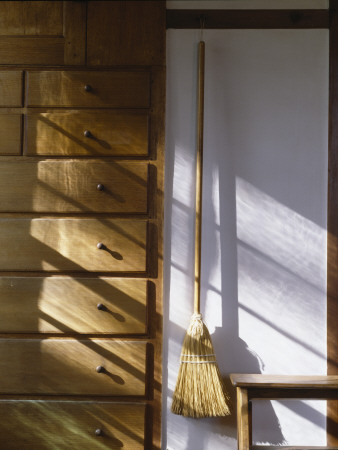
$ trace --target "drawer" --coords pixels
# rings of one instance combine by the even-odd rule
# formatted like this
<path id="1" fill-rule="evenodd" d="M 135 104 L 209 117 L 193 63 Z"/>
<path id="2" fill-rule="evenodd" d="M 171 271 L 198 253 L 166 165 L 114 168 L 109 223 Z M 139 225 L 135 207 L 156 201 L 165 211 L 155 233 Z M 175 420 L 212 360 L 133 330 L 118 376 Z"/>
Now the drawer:
<path id="1" fill-rule="evenodd" d="M 137 334 L 146 332 L 147 302 L 147 281 L 138 279 L 95 278 L 43 277 L 31 277 L 27 278 L 15 277 L 1 277 L 0 282 L 0 333 L 78 333 Z"/>
<path id="2" fill-rule="evenodd" d="M 7 394 L 54 394 L 77 395 L 130 396 L 145 396 L 146 350 L 146 342 L 127 341 L 89 340 L 55 339 L 36 340 L 22 339 L 9 339 L 0 341 L 0 393 Z"/>
<path id="3" fill-rule="evenodd" d="M 106 111 L 58 111 L 34 113 L 30 111 L 27 116 L 26 129 L 26 146 L 25 154 L 30 155 L 86 156 L 148 156 L 148 115 Z"/>
<path id="4" fill-rule="evenodd" d="M 149 72 L 139 71 L 102 71 L 98 72 L 86 71 L 29 71 L 27 74 L 27 106 L 54 106 L 77 107 L 102 107 L 125 108 L 147 108 L 150 104 L 150 81 Z"/>
<path id="5" fill-rule="evenodd" d="M 39 212 L 72 213 L 90 212 L 101 213 L 147 213 L 147 190 L 148 164 L 141 162 L 117 162 L 91 161 L 60 161 L 50 160 L 37 162 L 27 159 L 21 162 L 15 161 L 0 161 L 0 212 Z"/>
<path id="6" fill-rule="evenodd" d="M 21 155 L 21 122 L 22 116 L 19 114 L 0 114 L 0 155 Z"/>
<path id="7" fill-rule="evenodd" d="M 23 96 L 22 92 L 23 78 L 23 71 L 0 71 L 0 106 L 3 107 L 5 106 L 10 107 L 18 107 L 22 106 L 22 102 Z"/>
<path id="8" fill-rule="evenodd" d="M 93 450 L 118 449 L 122 448 L 126 450 L 144 450 L 145 417 L 146 409 L 145 404 L 127 403 L 71 401 L 63 401 L 19 400 L 14 401 L 0 400 L 0 422 L 1 448 L 8 450 L 49 450 L 53 449 L 64 450 L 78 450 L 89 449 Z M 102 430 L 102 435 L 96 435 L 96 430 Z"/>
<path id="9" fill-rule="evenodd" d="M 90 219 L 60 218 L 56 219 L 44 218 L 7 218 L 0 220 L 0 270 L 7 271 L 36 271 L 45 270 L 53 272 L 68 271 L 122 272 L 146 272 L 146 258 L 147 222 L 142 220 Z M 97 249 L 97 243 L 103 243 L 103 248 Z"/>

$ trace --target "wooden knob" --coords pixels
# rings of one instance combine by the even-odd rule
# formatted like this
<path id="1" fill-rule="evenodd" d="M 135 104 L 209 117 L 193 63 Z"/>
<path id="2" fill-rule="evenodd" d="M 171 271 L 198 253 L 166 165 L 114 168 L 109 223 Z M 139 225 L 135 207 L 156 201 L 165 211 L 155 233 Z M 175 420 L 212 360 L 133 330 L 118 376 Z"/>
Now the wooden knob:
<path id="1" fill-rule="evenodd" d="M 98 242 L 100 243 L 97 243 L 97 248 L 99 249 L 103 249 L 104 248 L 104 244 L 102 242 Z"/>
<path id="2" fill-rule="evenodd" d="M 97 309 L 100 310 L 105 310 L 105 306 L 101 303 L 98 303 L 97 305 Z"/>
<path id="3" fill-rule="evenodd" d="M 105 372 L 104 371 L 104 367 L 102 366 L 97 366 L 96 368 L 96 372 L 99 373 Z"/>
<path id="4" fill-rule="evenodd" d="M 92 135 L 90 131 L 89 130 L 85 130 L 84 132 L 84 136 L 88 138 L 90 138 Z"/>
<path id="5" fill-rule="evenodd" d="M 104 185 L 102 184 L 98 184 L 97 186 L 97 190 L 102 191 L 104 190 Z"/>
<path id="6" fill-rule="evenodd" d="M 102 429 L 99 429 L 99 428 L 95 430 L 95 435 L 100 436 L 104 435 L 103 434 L 103 433 Z"/>
<path id="7" fill-rule="evenodd" d="M 92 90 L 92 89 L 91 85 L 85 85 L 84 88 L 86 92 L 91 92 Z"/>

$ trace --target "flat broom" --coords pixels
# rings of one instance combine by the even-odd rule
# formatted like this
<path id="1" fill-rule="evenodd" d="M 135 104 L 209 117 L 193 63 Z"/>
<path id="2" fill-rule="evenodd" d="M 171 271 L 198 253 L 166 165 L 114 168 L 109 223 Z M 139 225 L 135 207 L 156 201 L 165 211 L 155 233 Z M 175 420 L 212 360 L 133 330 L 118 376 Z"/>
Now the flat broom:
<path id="1" fill-rule="evenodd" d="M 203 153 L 204 92 L 205 42 L 199 41 L 198 66 L 197 145 L 196 180 L 196 207 L 195 230 L 195 259 L 194 310 L 189 327 L 184 338 L 180 362 L 180 366 L 171 409 L 173 413 L 188 417 L 199 418 L 230 415 L 229 398 L 226 392 L 221 378 L 209 332 L 202 320 L 202 316 L 200 312 L 200 297 L 201 245 L 202 193 Z"/>

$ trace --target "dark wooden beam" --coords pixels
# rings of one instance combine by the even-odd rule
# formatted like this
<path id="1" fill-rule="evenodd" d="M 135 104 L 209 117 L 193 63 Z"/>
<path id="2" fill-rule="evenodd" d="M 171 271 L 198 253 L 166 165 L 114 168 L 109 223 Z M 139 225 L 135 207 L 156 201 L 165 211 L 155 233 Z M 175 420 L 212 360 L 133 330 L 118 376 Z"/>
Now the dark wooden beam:
<path id="1" fill-rule="evenodd" d="M 330 43 L 329 64 L 330 68 L 329 91 L 329 142 L 328 165 L 329 170 L 328 189 L 328 245 L 327 256 L 328 260 L 327 267 L 327 371 L 328 375 L 338 375 L 338 328 L 337 324 L 338 316 L 338 0 L 330 0 Z M 327 412 L 327 442 L 329 446 L 338 446 L 338 401 L 328 401 Z"/>
<path id="2" fill-rule="evenodd" d="M 167 28 L 186 29 L 197 29 L 201 27 L 201 18 L 204 18 L 204 28 L 209 29 L 310 29 L 329 28 L 329 10 L 173 10 L 167 9 Z"/>

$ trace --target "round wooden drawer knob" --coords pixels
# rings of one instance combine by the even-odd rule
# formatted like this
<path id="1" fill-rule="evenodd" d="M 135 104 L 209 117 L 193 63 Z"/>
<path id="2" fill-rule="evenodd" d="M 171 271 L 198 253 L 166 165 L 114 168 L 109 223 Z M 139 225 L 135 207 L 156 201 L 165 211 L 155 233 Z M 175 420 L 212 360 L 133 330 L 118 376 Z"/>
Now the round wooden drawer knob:
<path id="1" fill-rule="evenodd" d="M 97 248 L 99 249 L 103 249 L 104 248 L 104 244 L 102 242 L 98 242 L 100 243 L 97 243 Z"/>
<path id="2" fill-rule="evenodd" d="M 86 85 L 85 84 L 84 89 L 86 92 L 91 92 L 92 90 L 92 86 L 90 85 Z"/>
<path id="3" fill-rule="evenodd" d="M 97 190 L 102 191 L 104 190 L 104 185 L 102 184 L 98 184 L 97 186 Z"/>
<path id="4" fill-rule="evenodd" d="M 102 429 L 99 429 L 99 428 L 95 430 L 95 435 L 100 436 L 104 435 L 103 434 L 103 433 Z"/>
<path id="5" fill-rule="evenodd" d="M 90 131 L 89 130 L 85 130 L 84 132 L 84 136 L 88 138 L 90 138 L 92 135 Z"/>
<path id="6" fill-rule="evenodd" d="M 97 309 L 102 311 L 106 309 L 104 305 L 102 303 L 98 303 L 97 305 Z"/>
<path id="7" fill-rule="evenodd" d="M 99 373 L 103 373 L 105 369 L 104 368 L 103 366 L 97 366 L 96 368 L 96 372 Z"/>

